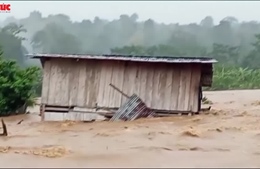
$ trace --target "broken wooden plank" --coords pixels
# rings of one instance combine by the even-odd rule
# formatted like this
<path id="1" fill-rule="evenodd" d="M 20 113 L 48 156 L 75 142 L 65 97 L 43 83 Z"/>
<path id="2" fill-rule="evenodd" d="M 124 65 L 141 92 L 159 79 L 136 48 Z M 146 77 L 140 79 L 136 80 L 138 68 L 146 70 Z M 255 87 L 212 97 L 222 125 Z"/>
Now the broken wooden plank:
<path id="1" fill-rule="evenodd" d="M 3 119 L 1 119 L 3 131 L 4 132 L 0 134 L 0 136 L 8 136 L 7 128 L 5 123 Z"/>
<path id="2" fill-rule="evenodd" d="M 122 91 L 118 88 L 112 84 L 110 83 L 109 85 L 113 88 L 124 96 L 129 99 L 131 97 L 129 96 Z"/>

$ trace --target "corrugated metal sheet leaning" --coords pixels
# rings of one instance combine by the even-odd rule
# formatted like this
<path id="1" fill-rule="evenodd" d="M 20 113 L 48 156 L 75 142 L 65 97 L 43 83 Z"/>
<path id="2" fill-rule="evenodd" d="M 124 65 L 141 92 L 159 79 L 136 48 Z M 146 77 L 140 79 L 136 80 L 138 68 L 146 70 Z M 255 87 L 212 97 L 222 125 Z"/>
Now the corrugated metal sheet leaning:
<path id="1" fill-rule="evenodd" d="M 140 118 L 153 117 L 153 116 L 155 112 L 148 108 L 142 100 L 135 94 L 133 94 L 124 105 L 119 108 L 119 109 L 110 120 L 111 121 L 120 121 L 118 120 L 127 121 L 131 121 Z"/>

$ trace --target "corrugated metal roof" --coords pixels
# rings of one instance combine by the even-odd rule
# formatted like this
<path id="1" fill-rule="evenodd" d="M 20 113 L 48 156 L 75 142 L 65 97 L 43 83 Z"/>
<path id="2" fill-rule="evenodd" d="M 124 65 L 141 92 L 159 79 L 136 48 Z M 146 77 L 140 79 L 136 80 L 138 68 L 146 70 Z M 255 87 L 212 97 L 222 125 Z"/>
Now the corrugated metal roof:
<path id="1" fill-rule="evenodd" d="M 152 117 L 153 116 L 155 112 L 153 111 L 145 105 L 145 103 L 135 94 L 133 94 L 124 105 L 119 108 L 119 109 L 110 120 L 111 121 L 116 121 L 120 120 L 127 121 L 131 121 L 140 118 Z"/>
<path id="2" fill-rule="evenodd" d="M 72 54 L 74 55 L 62 54 L 29 54 L 28 56 L 32 58 L 63 58 L 86 59 L 108 60 L 117 60 L 126 61 L 145 62 L 157 62 L 176 63 L 216 63 L 217 61 L 215 59 L 207 57 L 185 57 L 165 56 L 145 56 L 125 55 L 80 55 Z"/>

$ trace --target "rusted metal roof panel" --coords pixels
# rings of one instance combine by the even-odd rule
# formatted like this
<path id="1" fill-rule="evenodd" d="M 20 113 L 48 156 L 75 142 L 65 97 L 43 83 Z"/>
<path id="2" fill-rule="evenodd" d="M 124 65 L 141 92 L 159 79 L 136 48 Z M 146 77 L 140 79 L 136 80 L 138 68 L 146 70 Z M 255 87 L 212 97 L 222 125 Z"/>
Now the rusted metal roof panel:
<path id="1" fill-rule="evenodd" d="M 217 62 L 215 59 L 206 57 L 185 57 L 165 56 L 145 56 L 125 55 L 75 55 L 55 54 L 29 54 L 28 56 L 32 58 L 62 58 L 67 59 L 65 58 L 74 59 L 87 59 L 106 60 L 117 60 L 126 61 L 145 62 L 156 62 L 175 63 L 215 63 Z"/>
<path id="2" fill-rule="evenodd" d="M 154 111 L 153 111 L 147 107 L 146 106 L 144 102 L 135 94 L 133 94 L 126 103 L 122 106 L 120 108 L 114 115 L 110 120 L 111 121 L 116 121 L 120 120 L 125 121 L 131 121 L 140 118 L 151 117 L 154 115 Z"/>

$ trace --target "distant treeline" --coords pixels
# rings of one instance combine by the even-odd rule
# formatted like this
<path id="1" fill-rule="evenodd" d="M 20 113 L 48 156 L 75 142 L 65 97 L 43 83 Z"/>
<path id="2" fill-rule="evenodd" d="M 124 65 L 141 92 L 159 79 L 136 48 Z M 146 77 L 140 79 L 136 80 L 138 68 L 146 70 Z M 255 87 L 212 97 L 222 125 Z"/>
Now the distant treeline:
<path id="1" fill-rule="evenodd" d="M 86 19 L 80 22 L 75 22 L 71 21 L 70 17 L 62 14 L 43 17 L 39 11 L 33 11 L 27 18 L 21 19 L 16 19 L 12 17 L 5 20 L 0 31 L 0 43 L 4 52 L 4 57 L 14 59 L 22 66 L 28 66 L 36 63 L 25 57 L 25 54 L 34 52 L 45 53 L 54 53 L 79 54 L 83 53 L 94 54 L 105 54 L 109 53 L 124 54 L 153 55 L 190 56 L 209 56 L 218 60 L 219 62 L 215 72 L 213 89 L 246 88 L 260 88 L 258 81 L 260 62 L 260 23 L 252 21 L 250 22 L 239 22 L 235 17 L 227 17 L 223 19 L 218 23 L 214 23 L 214 19 L 208 15 L 198 24 L 193 23 L 185 25 L 181 25 L 177 23 L 167 24 L 160 24 L 151 19 L 141 22 L 138 21 L 138 14 L 129 15 L 122 15 L 117 19 L 110 21 L 96 17 L 93 21 Z M 245 72 L 242 76 L 241 72 Z"/>

